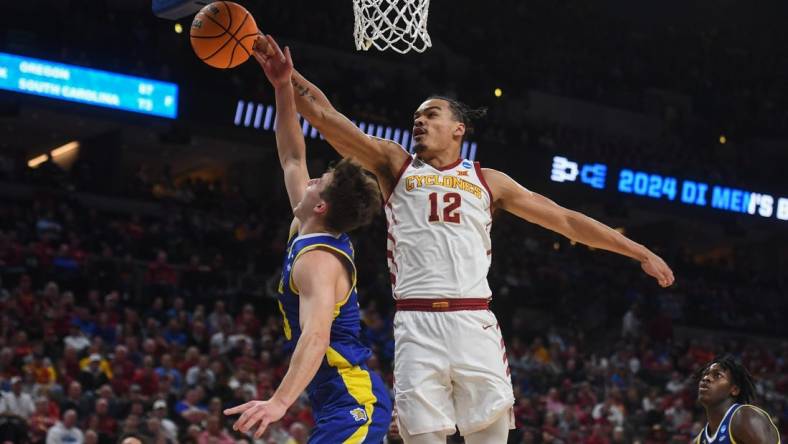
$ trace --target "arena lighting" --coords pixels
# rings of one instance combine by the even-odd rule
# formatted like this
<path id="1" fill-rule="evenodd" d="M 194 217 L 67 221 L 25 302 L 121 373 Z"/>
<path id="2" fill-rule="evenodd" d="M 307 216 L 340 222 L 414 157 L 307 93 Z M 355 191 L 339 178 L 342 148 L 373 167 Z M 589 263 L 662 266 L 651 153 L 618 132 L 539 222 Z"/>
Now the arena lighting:
<path id="1" fill-rule="evenodd" d="M 72 141 L 52 150 L 50 153 L 51 157 L 54 159 L 66 154 L 80 147 L 79 141 Z M 43 154 L 33 158 L 29 160 L 27 164 L 29 168 L 36 168 L 46 161 L 48 158 L 48 154 Z"/>
<path id="2" fill-rule="evenodd" d="M 181 24 L 177 22 L 176 22 L 174 26 L 174 30 L 177 34 L 181 34 L 183 32 L 183 28 Z"/>
<path id="3" fill-rule="evenodd" d="M 550 178 L 553 182 L 583 185 L 598 190 L 603 190 L 623 194 L 628 194 L 690 206 L 704 207 L 716 210 L 781 221 L 788 221 L 788 196 L 782 197 L 773 194 L 759 193 L 723 185 L 703 182 L 692 179 L 680 178 L 626 168 L 608 168 L 607 164 L 595 163 L 581 163 L 562 156 L 555 156 L 552 160 L 552 167 L 550 171 Z M 608 182 L 608 171 L 612 171 L 610 178 L 615 178 L 612 184 Z"/>
<path id="4" fill-rule="evenodd" d="M 80 145 L 78 141 L 73 141 L 52 150 L 51 155 L 55 158 L 79 148 Z"/>
<path id="5" fill-rule="evenodd" d="M 727 137 L 724 135 L 720 135 L 719 138 L 719 143 L 722 144 L 726 144 L 727 142 Z"/>
<path id="6" fill-rule="evenodd" d="M 274 131 L 275 106 L 238 100 L 233 113 L 233 122 L 235 126 Z M 412 153 L 414 142 L 408 130 L 375 123 L 360 121 L 352 121 L 363 132 L 371 136 L 391 140 L 403 146 Z M 461 158 L 475 160 L 478 150 L 478 143 L 465 141 L 461 146 Z M 316 128 L 312 127 L 306 119 L 300 118 L 303 136 L 313 139 L 323 139 Z"/>
<path id="7" fill-rule="evenodd" d="M 29 160 L 27 164 L 29 168 L 36 168 L 47 160 L 48 158 L 47 154 L 42 154 L 30 160 Z"/>
<path id="8" fill-rule="evenodd" d="M 495 88 L 494 90 L 494 94 L 496 98 L 500 98 L 502 96 L 502 92 L 501 88 Z"/>

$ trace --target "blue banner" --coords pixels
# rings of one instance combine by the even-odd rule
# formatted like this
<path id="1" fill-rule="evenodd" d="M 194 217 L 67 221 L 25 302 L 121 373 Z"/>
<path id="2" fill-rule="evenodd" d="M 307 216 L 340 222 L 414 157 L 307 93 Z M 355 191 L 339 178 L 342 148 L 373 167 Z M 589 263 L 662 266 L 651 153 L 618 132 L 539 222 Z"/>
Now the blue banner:
<path id="1" fill-rule="evenodd" d="M 0 89 L 68 101 L 175 119 L 177 116 L 178 94 L 178 86 L 172 83 L 53 62 L 10 54 L 0 52 Z"/>
<path id="2" fill-rule="evenodd" d="M 739 189 L 719 184 L 707 183 L 686 178 L 663 175 L 658 173 L 642 171 L 627 168 L 613 169 L 602 163 L 585 164 L 571 160 L 563 156 L 554 156 L 550 176 L 553 182 L 578 184 L 601 190 L 605 190 L 673 202 L 679 204 L 710 208 L 714 210 L 730 212 L 751 216 L 783 221 L 788 221 L 788 197 L 772 194 Z M 608 171 L 614 172 L 608 176 Z"/>

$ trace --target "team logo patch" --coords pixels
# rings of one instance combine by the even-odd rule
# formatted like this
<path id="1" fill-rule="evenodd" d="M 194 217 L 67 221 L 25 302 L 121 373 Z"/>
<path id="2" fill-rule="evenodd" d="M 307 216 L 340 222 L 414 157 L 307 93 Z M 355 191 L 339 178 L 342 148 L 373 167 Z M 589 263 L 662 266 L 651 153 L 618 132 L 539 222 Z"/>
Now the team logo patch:
<path id="1" fill-rule="evenodd" d="M 465 176 L 467 177 L 469 175 L 468 172 L 469 171 L 457 171 L 458 176 Z"/>
<path id="2" fill-rule="evenodd" d="M 364 421 L 365 423 L 368 419 L 367 415 L 364 409 L 363 409 L 359 407 L 354 409 L 350 411 L 350 413 L 353 417 L 355 422 L 359 422 Z"/>
<path id="3" fill-rule="evenodd" d="M 721 428 L 720 427 L 720 432 L 722 433 L 726 433 L 725 432 L 727 428 L 727 425 L 723 424 Z"/>
<path id="4" fill-rule="evenodd" d="M 470 169 L 473 165 L 470 161 L 466 160 L 463 160 L 462 165 L 462 167 Z"/>

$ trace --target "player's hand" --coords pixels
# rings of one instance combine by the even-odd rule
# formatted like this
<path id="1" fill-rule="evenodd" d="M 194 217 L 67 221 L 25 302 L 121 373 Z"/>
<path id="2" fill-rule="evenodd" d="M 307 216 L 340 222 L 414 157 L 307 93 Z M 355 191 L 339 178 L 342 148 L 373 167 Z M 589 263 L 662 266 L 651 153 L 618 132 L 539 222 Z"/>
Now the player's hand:
<path id="1" fill-rule="evenodd" d="M 287 406 L 273 399 L 265 401 L 250 401 L 241 405 L 228 409 L 223 410 L 225 415 L 233 415 L 241 413 L 240 417 L 233 425 L 234 430 L 244 433 L 251 431 L 258 424 L 257 429 L 254 433 L 254 439 L 260 439 L 264 433 L 269 424 L 277 421 L 282 418 L 287 410 Z"/>
<path id="2" fill-rule="evenodd" d="M 293 63 L 289 48 L 286 46 L 283 52 L 271 35 L 260 35 L 256 39 L 253 49 L 253 55 L 263 69 L 266 76 L 275 89 L 290 84 L 293 70 Z"/>
<path id="3" fill-rule="evenodd" d="M 667 287 L 673 284 L 675 279 L 672 271 L 662 258 L 653 253 L 649 253 L 647 257 L 641 261 L 641 266 L 643 271 L 657 280 L 660 286 Z"/>

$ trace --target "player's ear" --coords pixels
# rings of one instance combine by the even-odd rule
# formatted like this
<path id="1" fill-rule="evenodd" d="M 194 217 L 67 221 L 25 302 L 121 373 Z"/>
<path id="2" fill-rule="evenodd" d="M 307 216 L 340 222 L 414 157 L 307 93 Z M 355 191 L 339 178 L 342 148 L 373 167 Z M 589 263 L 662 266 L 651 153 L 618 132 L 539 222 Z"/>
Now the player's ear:
<path id="1" fill-rule="evenodd" d="M 730 395 L 735 398 L 739 396 L 740 392 L 740 390 L 739 386 L 735 385 L 732 385 L 730 392 Z"/>
<path id="2" fill-rule="evenodd" d="M 328 207 L 327 203 L 323 200 L 321 199 L 314 207 L 314 211 L 316 214 L 323 215 L 327 212 Z"/>
<path id="3" fill-rule="evenodd" d="M 454 136 L 462 137 L 464 136 L 466 131 L 466 127 L 464 123 L 461 122 L 457 122 L 454 130 L 453 133 Z"/>

